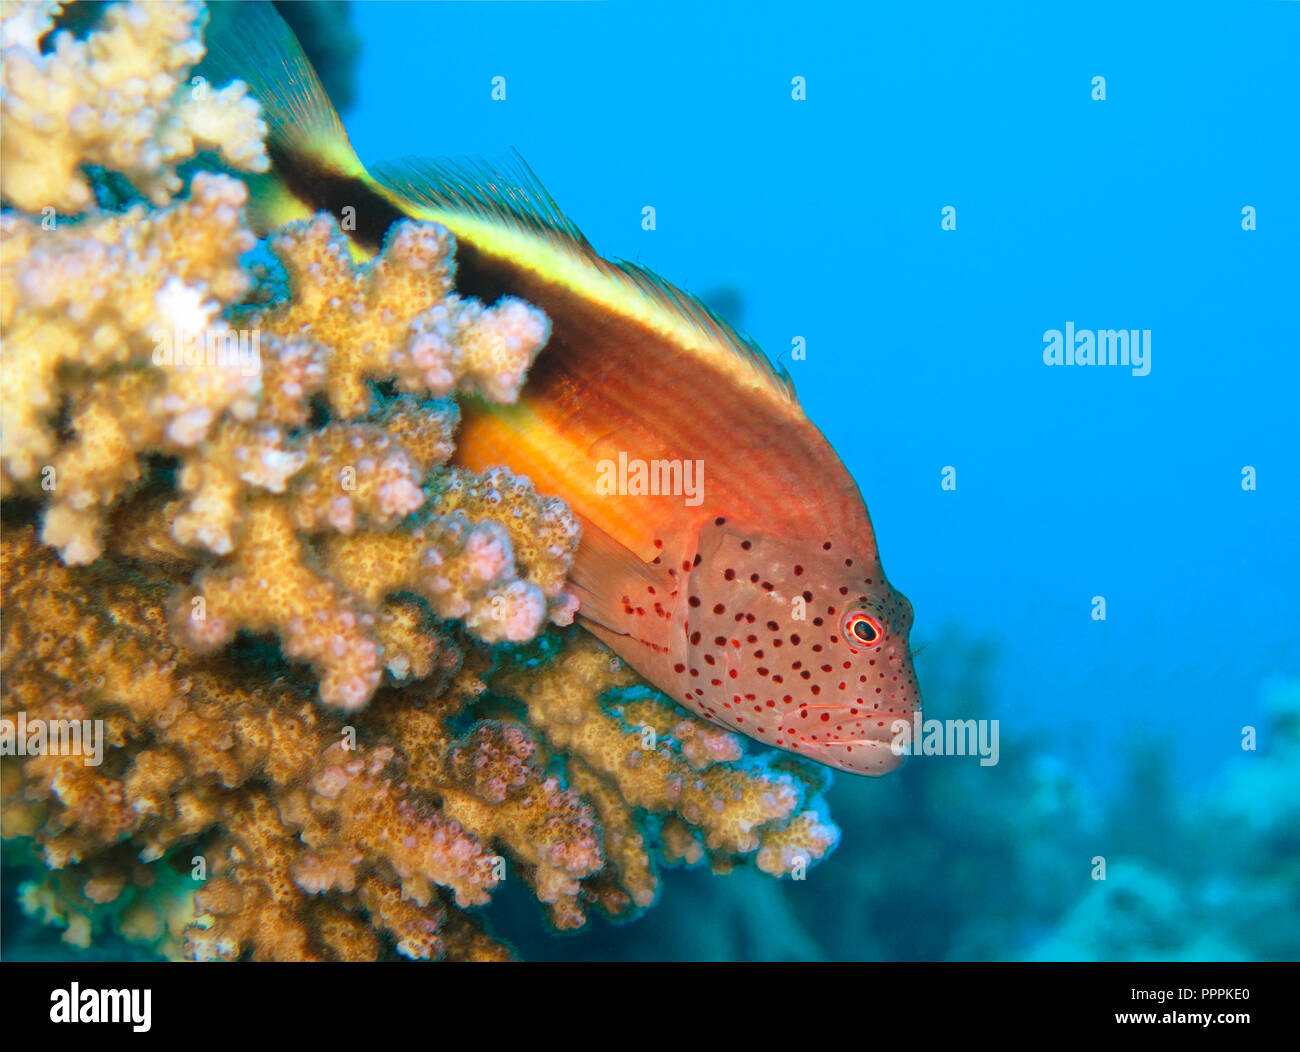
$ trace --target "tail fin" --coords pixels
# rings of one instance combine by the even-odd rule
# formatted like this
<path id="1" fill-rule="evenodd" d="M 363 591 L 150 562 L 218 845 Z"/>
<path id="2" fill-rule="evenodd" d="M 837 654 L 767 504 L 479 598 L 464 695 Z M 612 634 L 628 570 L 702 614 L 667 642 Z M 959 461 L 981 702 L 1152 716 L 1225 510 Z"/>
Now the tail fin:
<path id="1" fill-rule="evenodd" d="M 269 131 L 267 145 L 275 175 L 249 179 L 252 195 L 249 218 L 259 233 L 315 210 L 314 203 L 295 192 L 295 172 L 310 178 L 322 176 L 334 179 L 365 178 L 365 171 L 324 88 L 293 33 L 268 0 L 209 5 L 211 19 L 206 36 L 208 52 L 198 71 L 217 84 L 234 78 L 244 81 L 263 109 Z"/>

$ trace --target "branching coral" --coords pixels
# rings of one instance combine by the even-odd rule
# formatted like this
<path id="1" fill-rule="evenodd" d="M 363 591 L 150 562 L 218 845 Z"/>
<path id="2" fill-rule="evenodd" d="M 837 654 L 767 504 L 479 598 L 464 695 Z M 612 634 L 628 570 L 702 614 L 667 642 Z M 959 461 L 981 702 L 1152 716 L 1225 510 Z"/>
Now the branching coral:
<path id="1" fill-rule="evenodd" d="M 761 867 L 776 875 L 793 873 L 825 855 L 838 841 L 839 831 L 806 807 L 825 786 L 823 770 L 797 762 L 742 762 L 738 738 L 680 710 L 657 693 L 639 685 L 637 677 L 603 647 L 585 635 L 577 638 L 543 670 L 523 668 L 502 673 L 493 685 L 524 700 L 529 724 L 538 730 L 549 747 L 565 754 L 572 785 L 591 799 L 603 826 L 612 838 L 610 860 L 620 880 L 596 882 L 593 890 L 601 907 L 614 915 L 653 902 L 655 883 L 650 857 L 636 820 L 639 811 L 674 816 L 670 859 L 699 859 L 707 848 L 718 869 L 726 869 L 733 857 L 757 852 Z"/>
<path id="2" fill-rule="evenodd" d="M 12 212 L 0 216 L 0 323 L 5 333 L 5 366 L 0 384 L 5 442 L 0 471 L 5 492 L 50 492 L 44 535 L 71 562 L 87 562 L 99 555 L 102 513 L 140 478 L 138 459 L 143 452 L 188 452 L 204 440 L 218 415 L 248 418 L 256 411 L 257 375 L 234 358 L 169 358 L 165 367 L 152 365 L 159 340 L 181 327 L 225 339 L 230 329 L 218 316 L 219 308 L 246 293 L 251 281 L 237 261 L 255 242 L 240 218 L 247 191 L 235 180 L 204 175 L 195 178 L 190 198 L 156 214 L 139 207 L 117 214 L 96 214 L 81 224 L 45 229 L 39 220 Z M 65 413 L 71 437 L 59 438 L 58 417 Z"/>
<path id="3" fill-rule="evenodd" d="M 365 413 L 373 404 L 368 380 L 393 379 L 401 390 L 443 396 L 459 389 L 498 402 L 514 402 L 528 367 L 549 335 L 549 321 L 538 311 L 508 296 L 491 308 L 453 293 L 454 266 L 451 234 L 435 224 L 401 223 L 388 235 L 383 254 L 370 264 L 357 266 L 336 223 L 326 216 L 287 224 L 271 241 L 271 248 L 286 268 L 290 298 L 247 319 L 250 327 L 285 336 L 310 335 L 332 348 L 325 390 L 333 410 L 348 417 Z"/>
<path id="4" fill-rule="evenodd" d="M 103 719 L 111 754 L 101 768 L 86 766 L 78 755 L 31 756 L 22 766 L 22 788 L 6 779 L 6 825 L 38 833 L 45 862 L 53 868 L 101 864 L 123 838 L 129 838 L 140 860 L 157 860 L 215 830 L 216 839 L 197 853 L 212 857 L 215 883 L 203 890 L 188 952 L 195 956 L 285 956 L 284 937 L 302 950 L 317 925 L 300 916 L 291 925 L 285 914 L 320 909 L 304 899 L 332 889 L 352 894 L 365 883 L 379 897 L 381 882 L 422 912 L 393 936 L 400 940 L 428 939 L 443 908 L 434 888 L 445 888 L 463 905 L 481 904 L 497 882 L 492 855 L 480 841 L 411 790 L 392 745 L 352 744 L 345 726 L 312 703 L 310 689 L 226 671 L 230 664 L 189 655 L 170 640 L 164 609 L 169 586 L 104 559 L 84 571 L 61 567 L 26 528 L 6 532 L 4 608 L 23 612 L 7 621 L 4 643 L 7 708 L 24 711 L 27 720 Z M 476 689 L 470 672 L 447 697 Z"/>
<path id="5" fill-rule="evenodd" d="M 83 44 L 64 37 L 45 58 L 37 45 L 54 9 L 42 4 L 4 12 L 3 46 L 24 94 L 6 95 L 5 199 L 20 209 L 0 216 L 0 318 L 4 339 L 3 703 L 6 716 L 47 725 L 76 720 L 102 730 L 102 764 L 59 749 L 6 759 L 2 772 L 5 834 L 34 847 L 47 872 L 24 887 L 23 905 L 83 945 L 107 926 L 166 955 L 205 959 L 505 958 L 510 952 L 484 933 L 475 913 L 505 880 L 523 879 L 559 929 L 581 927 L 591 909 L 626 918 L 654 902 L 658 860 L 728 868 L 747 857 L 772 874 L 795 874 L 830 850 L 839 834 L 816 811 L 822 777 L 787 759 L 765 765 L 742 757 L 738 739 L 684 714 L 577 629 L 516 654 L 508 648 L 572 620 L 576 603 L 565 584 L 581 535 L 570 509 L 503 467 L 477 474 L 452 466 L 458 394 L 512 401 L 550 330 L 541 312 L 510 298 L 489 306 L 456 295 L 453 238 L 437 224 L 399 222 L 374 260 L 357 262 L 333 219 L 323 216 L 288 225 L 269 239 L 270 268 L 253 266 L 243 184 L 225 175 L 195 174 L 183 196 L 172 167 L 198 145 L 224 147 L 227 161 L 259 166 L 239 121 L 181 142 L 202 120 L 174 91 L 197 53 L 201 10 L 189 4 L 112 7 Z M 122 117 L 124 140 L 56 135 L 57 161 L 27 141 L 42 121 L 19 107 L 37 78 L 51 82 L 48 111 L 73 105 L 58 86 L 70 68 L 94 68 L 104 91 L 75 104 Z M 24 212 L 45 200 L 88 206 L 83 164 L 105 164 L 158 202 L 51 224 Z M 130 78 L 151 61 L 161 73 L 143 88 Z M 124 88 L 102 66 L 120 53 Z"/>
<path id="6" fill-rule="evenodd" d="M 239 82 L 217 90 L 202 82 L 190 83 L 189 71 L 204 54 L 198 30 L 207 16 L 201 4 L 190 2 L 147 3 L 135 0 L 108 8 L 102 27 L 82 41 L 65 32 L 57 35 L 49 54 L 42 54 L 40 43 L 63 5 L 49 2 L 17 3 L 7 0 L 0 15 L 0 44 L 3 48 L 3 91 L 0 98 L 4 134 L 0 148 L 0 196 L 29 213 L 49 207 L 64 214 L 84 211 L 94 200 L 81 166 L 94 163 L 124 174 L 157 205 L 165 205 L 182 186 L 175 166 L 201 150 L 216 150 L 231 168 L 262 172 L 268 167 L 259 108 Z"/>
<path id="7" fill-rule="evenodd" d="M 106 556 L 85 568 L 64 567 L 29 526 L 12 526 L 3 540 L 6 624 L 3 643 L 6 710 L 31 720 L 102 720 L 107 754 L 101 767 L 86 766 L 81 755 L 43 755 L 4 765 L 5 832 L 34 838 L 52 875 L 26 892 L 30 907 L 69 925 L 70 938 L 81 941 L 104 913 L 174 953 L 206 958 L 373 958 L 388 945 L 409 956 L 457 955 L 469 939 L 480 953 L 500 954 L 459 911 L 483 903 L 511 871 L 529 884 L 558 927 L 580 927 L 590 906 L 623 917 L 651 904 L 655 894 L 655 814 L 664 818 L 665 859 L 697 861 L 709 853 L 720 869 L 755 851 L 764 869 L 788 873 L 825 853 L 837 834 L 806 807 L 821 778 L 799 766 L 739 764 L 736 741 L 649 692 L 602 647 L 581 635 L 539 668 L 514 662 L 483 684 L 490 657 L 445 643 L 460 665 L 402 688 L 383 688 L 365 712 L 349 723 L 314 704 L 312 684 L 247 659 L 241 668 L 175 643 L 167 624 L 168 557 Z M 206 883 L 184 895 L 175 879 L 163 881 L 147 924 L 140 865 L 201 864 Z M 525 724 L 509 711 L 512 696 L 527 705 Z M 496 695 L 507 708 L 486 719 Z M 124 545 L 139 552 L 128 529 Z M 455 939 L 443 930 L 454 917 Z"/>

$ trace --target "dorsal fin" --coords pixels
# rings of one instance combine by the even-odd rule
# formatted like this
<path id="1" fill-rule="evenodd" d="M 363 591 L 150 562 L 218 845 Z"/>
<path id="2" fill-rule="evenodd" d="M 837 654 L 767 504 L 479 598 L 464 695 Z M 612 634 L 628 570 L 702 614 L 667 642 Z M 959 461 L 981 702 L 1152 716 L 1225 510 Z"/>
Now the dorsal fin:
<path id="1" fill-rule="evenodd" d="M 517 229 L 550 239 L 573 252 L 600 259 L 575 224 L 566 217 L 521 156 L 516 151 L 509 160 L 496 163 L 467 159 L 436 159 L 409 157 L 378 164 L 371 170 L 374 180 L 406 202 L 424 208 L 454 212 L 483 220 L 507 224 Z"/>
<path id="2" fill-rule="evenodd" d="M 268 127 L 268 149 L 277 168 L 286 164 L 305 165 L 340 176 L 361 177 L 365 171 L 351 146 L 344 128 L 318 77 L 290 28 L 268 0 L 251 0 L 247 2 L 210 5 L 211 21 L 205 38 L 208 51 L 198 71 L 215 82 L 236 79 L 243 80 L 262 107 Z"/>
<path id="3" fill-rule="evenodd" d="M 542 243 L 544 247 L 620 289 L 627 296 L 638 297 L 648 310 L 655 310 L 696 335 L 700 344 L 723 349 L 747 366 L 762 383 L 785 400 L 798 404 L 793 383 L 786 370 L 771 361 L 752 339 L 740 334 L 699 298 L 675 286 L 648 269 L 629 261 L 609 261 L 598 254 L 572 220 L 566 217 L 527 164 L 517 154 L 508 162 L 493 165 L 483 161 L 404 159 L 375 166 L 371 177 L 397 205 L 445 223 L 460 237 L 464 229 L 456 220 L 499 227 Z"/>

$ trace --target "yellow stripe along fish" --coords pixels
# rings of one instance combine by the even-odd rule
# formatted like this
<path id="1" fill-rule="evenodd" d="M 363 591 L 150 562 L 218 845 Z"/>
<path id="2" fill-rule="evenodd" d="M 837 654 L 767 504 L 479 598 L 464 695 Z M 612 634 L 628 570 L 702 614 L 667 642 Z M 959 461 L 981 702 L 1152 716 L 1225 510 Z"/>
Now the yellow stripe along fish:
<path id="1" fill-rule="evenodd" d="M 581 622 L 655 686 L 706 719 L 760 741 L 847 771 L 881 775 L 901 762 L 891 745 L 896 720 L 911 721 L 921 702 L 909 650 L 912 607 L 885 579 L 867 509 L 856 484 L 826 439 L 804 414 L 788 376 L 698 300 L 641 267 L 600 257 L 525 167 L 406 160 L 366 170 L 293 34 L 268 4 L 249 4 L 224 13 L 225 25 L 211 36 L 211 67 L 246 81 L 266 112 L 273 176 L 253 179 L 250 219 L 261 234 L 291 219 L 351 207 L 358 254 L 375 254 L 392 224 L 406 218 L 440 223 L 457 238 L 457 290 L 490 303 L 508 293 L 545 310 L 553 330 L 515 405 L 499 406 L 464 397 L 456 462 L 475 471 L 503 464 L 569 504 L 584 528 L 571 579 Z M 691 495 L 649 495 L 649 475 L 692 484 Z"/>

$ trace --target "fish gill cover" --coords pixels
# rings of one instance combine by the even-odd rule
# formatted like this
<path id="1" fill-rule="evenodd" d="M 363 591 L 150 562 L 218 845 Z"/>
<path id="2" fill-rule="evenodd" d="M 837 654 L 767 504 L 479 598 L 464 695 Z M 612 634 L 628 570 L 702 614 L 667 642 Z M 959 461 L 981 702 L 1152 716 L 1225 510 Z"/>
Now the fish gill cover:
<path id="1" fill-rule="evenodd" d="M 357 262 L 335 219 L 323 214 L 284 225 L 261 245 L 246 223 L 242 180 L 186 164 L 203 151 L 237 173 L 266 171 L 265 124 L 243 85 L 193 77 L 207 14 L 201 4 L 132 2 L 109 6 L 82 36 L 53 31 L 58 3 L 5 3 L 0 21 L 4 71 L 0 298 L 3 302 L 4 713 L 9 741 L 2 774 L 6 863 L 32 858 L 43 869 L 19 890 L 24 912 L 64 928 L 64 940 L 84 948 L 114 932 L 164 956 L 197 959 L 507 958 L 511 950 L 485 932 L 477 911 L 506 880 L 523 880 L 557 929 L 579 929 L 592 911 L 627 919 L 655 902 L 658 864 L 710 862 L 719 871 L 749 860 L 772 876 L 800 872 L 833 849 L 840 835 L 821 805 L 824 771 L 794 758 L 750 759 L 735 736 L 675 707 L 587 635 L 540 635 L 572 621 L 576 602 L 566 583 L 581 531 L 568 507 L 502 466 L 474 472 L 451 466 L 461 395 L 513 402 L 551 328 L 544 312 L 511 297 L 488 305 L 455 294 L 456 240 L 439 224 L 398 223 L 373 260 Z M 86 729 L 78 748 L 46 748 L 43 736 Z"/>

